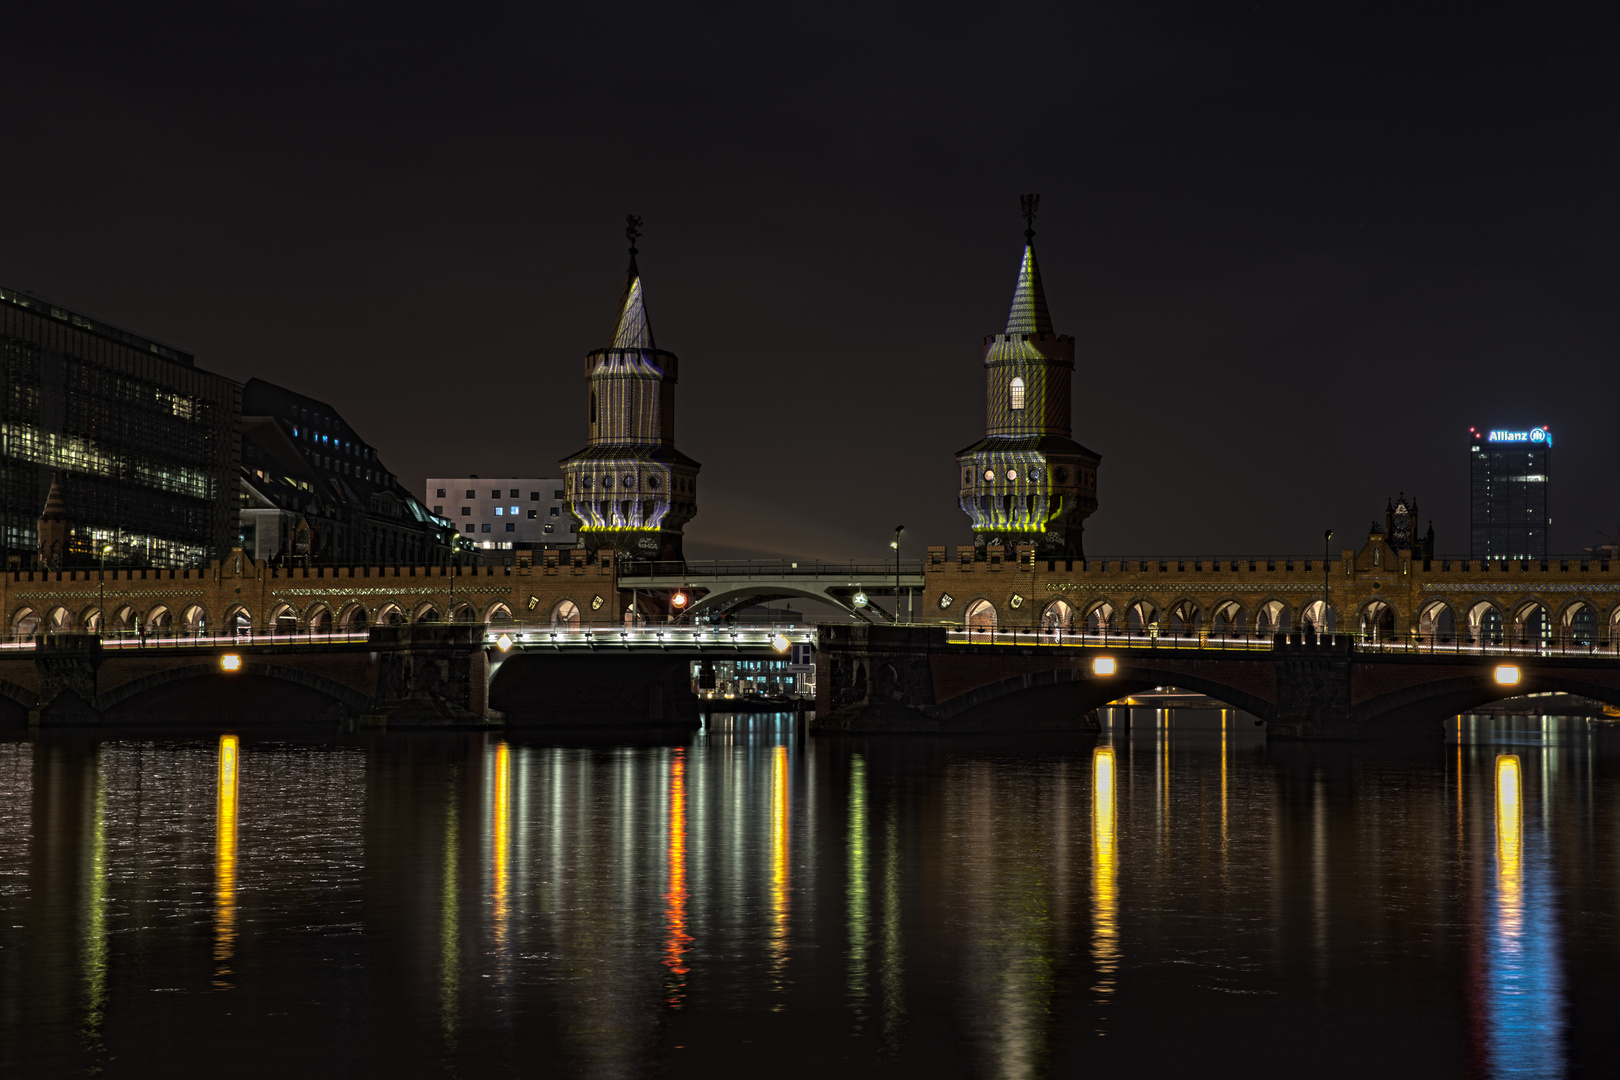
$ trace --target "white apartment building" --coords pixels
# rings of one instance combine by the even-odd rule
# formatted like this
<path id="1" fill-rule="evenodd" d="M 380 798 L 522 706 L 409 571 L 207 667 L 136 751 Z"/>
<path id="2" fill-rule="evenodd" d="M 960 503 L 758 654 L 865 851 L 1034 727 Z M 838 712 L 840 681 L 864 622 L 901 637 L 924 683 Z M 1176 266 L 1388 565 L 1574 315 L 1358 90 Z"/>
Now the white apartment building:
<path id="1" fill-rule="evenodd" d="M 546 546 L 574 547 L 576 540 L 577 525 L 564 507 L 564 486 L 561 478 L 483 478 L 476 476 L 457 478 L 428 478 L 425 502 L 435 514 L 449 520 L 461 534 L 480 549 L 493 551 Z"/>

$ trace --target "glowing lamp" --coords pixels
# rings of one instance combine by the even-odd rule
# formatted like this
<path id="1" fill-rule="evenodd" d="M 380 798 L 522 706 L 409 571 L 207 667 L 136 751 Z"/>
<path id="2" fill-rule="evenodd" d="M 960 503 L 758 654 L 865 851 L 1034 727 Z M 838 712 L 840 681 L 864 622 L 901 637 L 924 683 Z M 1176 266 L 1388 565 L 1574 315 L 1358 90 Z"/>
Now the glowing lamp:
<path id="1" fill-rule="evenodd" d="M 858 608 L 864 607 L 868 604 L 868 599 L 864 591 L 858 591 L 853 598 L 853 605 Z"/>
<path id="2" fill-rule="evenodd" d="M 774 651 L 778 653 L 786 653 L 790 647 L 790 640 L 780 633 L 776 633 L 770 639 L 770 643 Z"/>
<path id="3" fill-rule="evenodd" d="M 677 608 L 683 608 L 688 602 L 688 598 L 684 592 L 676 592 L 671 601 L 673 606 Z"/>
<path id="4" fill-rule="evenodd" d="M 238 654 L 226 654 L 221 657 L 220 662 L 221 669 L 226 672 L 237 672 L 241 670 L 242 662 L 242 657 Z"/>
<path id="5" fill-rule="evenodd" d="M 1103 656 L 1095 658 L 1092 665 L 1093 674 L 1100 676 L 1110 676 L 1116 674 L 1117 666 L 1115 658 Z"/>
<path id="6" fill-rule="evenodd" d="M 513 641 L 509 634 L 502 633 L 496 642 L 497 647 L 503 652 L 507 651 L 511 648 Z"/>
<path id="7" fill-rule="evenodd" d="M 1494 670 L 1494 679 L 1497 684 L 1507 686 L 1515 686 L 1519 684 L 1521 676 L 1520 668 L 1516 665 L 1505 664 L 1497 666 Z"/>

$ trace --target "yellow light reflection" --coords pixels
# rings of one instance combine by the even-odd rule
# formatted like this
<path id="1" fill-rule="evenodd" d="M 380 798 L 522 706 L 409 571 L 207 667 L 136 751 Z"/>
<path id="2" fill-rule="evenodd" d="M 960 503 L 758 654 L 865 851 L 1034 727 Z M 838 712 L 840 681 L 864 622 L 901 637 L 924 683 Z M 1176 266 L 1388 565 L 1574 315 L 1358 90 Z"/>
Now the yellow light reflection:
<path id="1" fill-rule="evenodd" d="M 105 812 L 105 788 L 99 757 L 96 764 L 90 859 L 87 877 L 83 955 L 86 998 L 86 1013 L 83 1033 L 88 1049 L 95 1053 L 103 1050 L 101 1030 L 105 1015 L 108 956 L 108 941 L 106 925 L 107 885 L 107 866 Z"/>
<path id="2" fill-rule="evenodd" d="M 666 908 L 666 934 L 664 963 L 670 973 L 666 983 L 666 1005 L 678 1009 L 683 1003 L 686 978 L 689 971 L 685 955 L 692 939 L 687 929 L 687 904 L 689 896 L 687 873 L 686 764 L 683 748 L 675 748 L 670 768 L 669 787 L 669 819 L 666 864 L 668 888 L 664 896 Z"/>
<path id="3" fill-rule="evenodd" d="M 1498 755 L 1496 762 L 1496 809 L 1499 897 L 1502 932 L 1506 938 L 1517 939 L 1521 931 L 1523 914 L 1522 827 L 1522 794 L 1520 760 L 1517 755 Z"/>
<path id="4" fill-rule="evenodd" d="M 1093 917 L 1093 956 L 1097 980 L 1093 988 L 1099 1005 L 1109 1003 L 1114 990 L 1114 976 L 1120 960 L 1117 879 L 1118 871 L 1117 845 L 1115 756 L 1112 747 L 1098 747 L 1094 752 L 1092 895 Z"/>
<path id="5" fill-rule="evenodd" d="M 459 817 L 457 783 L 457 771 L 453 768 L 446 792 L 446 815 L 441 903 L 441 948 L 439 982 L 440 1019 L 447 1059 L 455 1053 L 459 1026 L 459 946 L 460 942 L 458 880 L 459 870 Z"/>
<path id="6" fill-rule="evenodd" d="M 229 990 L 234 984 L 229 980 L 237 936 L 238 814 L 238 769 L 239 741 L 236 735 L 222 735 L 219 743 L 217 774 L 216 838 L 215 942 L 213 953 L 215 964 L 214 987 Z"/>
<path id="7" fill-rule="evenodd" d="M 1223 874 L 1227 866 L 1228 850 L 1228 760 L 1227 727 L 1228 715 L 1230 710 L 1223 708 L 1221 712 L 1221 744 L 1220 748 L 1221 766 L 1220 782 L 1221 786 L 1221 845 Z"/>
<path id="8" fill-rule="evenodd" d="M 511 824 L 510 749 L 506 741 L 499 741 L 495 750 L 491 821 L 491 885 L 493 936 L 498 958 L 504 956 L 510 913 L 509 884 L 510 870 L 509 863 Z"/>
<path id="9" fill-rule="evenodd" d="M 858 1026 L 864 1019 L 864 1007 L 867 991 L 868 896 L 867 863 L 868 828 L 867 815 L 866 768 L 862 754 L 853 754 L 851 760 L 849 807 L 848 883 L 848 993 Z"/>
<path id="10" fill-rule="evenodd" d="M 786 746 L 776 746 L 773 752 L 772 768 L 771 843 L 771 882 L 772 916 L 771 947 L 772 969 L 780 984 L 780 978 L 785 969 L 789 948 L 789 887 L 790 883 L 789 856 L 789 785 L 787 751 Z"/>
<path id="11" fill-rule="evenodd" d="M 901 896 L 899 862 L 898 813 L 891 800 L 888 812 L 884 880 L 883 945 L 882 958 L 883 1006 L 883 1027 L 886 1045 L 892 1050 L 898 1046 L 897 1042 L 905 1014 L 903 990 L 903 954 L 900 919 Z"/>

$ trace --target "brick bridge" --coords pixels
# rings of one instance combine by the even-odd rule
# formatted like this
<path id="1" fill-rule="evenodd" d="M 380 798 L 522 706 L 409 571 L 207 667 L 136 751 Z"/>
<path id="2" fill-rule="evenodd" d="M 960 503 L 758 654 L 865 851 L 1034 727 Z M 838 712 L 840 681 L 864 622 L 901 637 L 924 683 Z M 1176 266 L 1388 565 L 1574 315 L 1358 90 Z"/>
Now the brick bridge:
<path id="1" fill-rule="evenodd" d="M 1495 700 L 1536 692 L 1567 692 L 1620 706 L 1620 659 L 1611 653 L 1584 650 L 1548 655 L 1544 648 L 1514 652 L 1358 648 L 1347 638 L 1294 635 L 1267 643 L 1133 638 L 1104 640 L 1034 633 L 971 634 L 942 627 L 823 625 L 817 659 L 817 729 L 826 732 L 925 732 L 1072 729 L 1084 726 L 1086 713 L 1131 694 L 1167 685 L 1194 691 L 1255 715 L 1267 724 L 1268 736 L 1286 738 L 1369 739 L 1439 735 L 1444 720 Z M 1498 682 L 1498 667 L 1517 668 L 1517 683 Z"/>
<path id="2" fill-rule="evenodd" d="M 311 724 L 332 728 L 373 727 L 697 727 L 699 703 L 692 689 L 692 661 L 778 655 L 778 631 L 566 631 L 516 624 L 498 634 L 479 624 L 405 624 L 311 637 L 274 636 L 235 640 L 230 635 L 104 640 L 94 634 L 54 634 L 0 648 L 0 725 L 203 725 L 230 728 Z M 800 630 L 785 640 L 807 641 L 810 633 Z"/>

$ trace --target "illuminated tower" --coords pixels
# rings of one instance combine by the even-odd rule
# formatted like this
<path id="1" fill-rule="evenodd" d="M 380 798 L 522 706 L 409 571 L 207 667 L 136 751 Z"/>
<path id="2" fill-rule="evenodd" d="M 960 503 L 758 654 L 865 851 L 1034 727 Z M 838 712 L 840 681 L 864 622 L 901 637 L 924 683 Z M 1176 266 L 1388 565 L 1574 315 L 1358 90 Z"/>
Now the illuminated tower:
<path id="1" fill-rule="evenodd" d="M 581 546 L 592 552 L 604 547 L 615 548 L 620 557 L 664 561 L 682 561 L 682 528 L 696 513 L 695 484 L 700 465 L 674 448 L 675 389 L 679 372 L 676 354 L 656 348 L 645 305 L 642 280 L 635 260 L 640 219 L 631 215 L 626 232 L 631 242 L 627 281 L 608 348 L 589 353 L 584 364 L 588 391 L 587 447 L 562 461 L 568 510 L 577 521 Z"/>
<path id="2" fill-rule="evenodd" d="M 960 480 L 959 504 L 972 521 L 975 545 L 981 559 L 986 544 L 1036 543 L 1038 555 L 1046 557 L 1082 557 L 1083 520 L 1096 510 L 1096 472 L 1101 458 L 1071 439 L 1071 380 L 1074 364 L 1074 338 L 1053 332 L 1033 244 L 1038 195 L 1023 197 L 1026 243 L 1005 332 L 985 338 L 984 359 L 987 413 L 985 438 L 957 453 Z"/>

